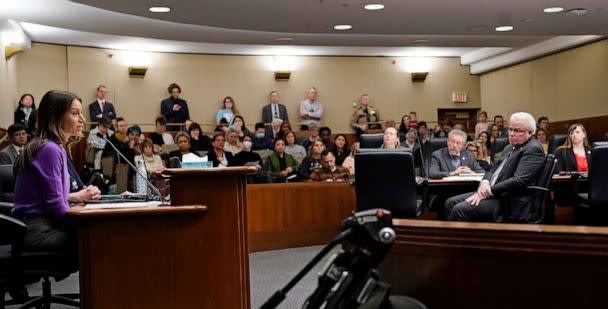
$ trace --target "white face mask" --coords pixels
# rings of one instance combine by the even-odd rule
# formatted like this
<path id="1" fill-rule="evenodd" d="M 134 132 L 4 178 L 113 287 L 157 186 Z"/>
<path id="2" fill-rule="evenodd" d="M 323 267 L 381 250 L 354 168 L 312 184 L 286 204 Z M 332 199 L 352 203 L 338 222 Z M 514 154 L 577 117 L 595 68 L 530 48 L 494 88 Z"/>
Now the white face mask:
<path id="1" fill-rule="evenodd" d="M 252 142 L 248 140 L 246 141 L 244 141 L 243 144 L 244 149 L 248 150 L 251 149 L 252 145 Z"/>
<path id="2" fill-rule="evenodd" d="M 266 135 L 265 134 L 264 132 L 257 132 L 256 135 L 256 137 L 261 138 L 262 138 Z"/>

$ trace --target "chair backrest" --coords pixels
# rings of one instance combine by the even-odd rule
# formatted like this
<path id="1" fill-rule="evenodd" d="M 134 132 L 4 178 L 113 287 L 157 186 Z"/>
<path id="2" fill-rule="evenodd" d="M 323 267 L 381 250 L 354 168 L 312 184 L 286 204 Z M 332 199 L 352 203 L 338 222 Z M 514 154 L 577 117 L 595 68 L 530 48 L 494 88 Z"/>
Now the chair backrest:
<path id="1" fill-rule="evenodd" d="M 430 162 L 430 159 L 433 152 L 442 148 L 448 147 L 447 146 L 447 138 L 439 138 L 435 137 L 431 139 L 425 144 L 424 155 L 424 157 L 426 162 Z"/>
<path id="2" fill-rule="evenodd" d="M 543 168 L 538 175 L 535 184 L 535 185 L 549 190 L 551 182 L 555 169 L 557 160 L 553 154 L 548 154 L 545 159 L 545 163 Z M 534 195 L 533 210 L 535 212 L 534 221 L 531 223 L 543 223 L 546 215 L 550 192 L 535 191 Z"/>
<path id="3" fill-rule="evenodd" d="M 604 136 L 604 141 L 608 141 L 608 131 Z"/>
<path id="4" fill-rule="evenodd" d="M 13 171 L 13 165 L 0 165 L 0 202 L 12 202 L 12 198 L 15 186 L 15 179 Z"/>
<path id="5" fill-rule="evenodd" d="M 0 245 L 12 245 L 19 244 L 23 241 L 23 237 L 25 233 L 26 227 L 24 223 L 19 220 L 12 218 L 12 217 L 0 214 Z"/>
<path id="6" fill-rule="evenodd" d="M 492 158 L 491 158 L 493 162 L 498 160 L 499 159 L 501 154 L 504 149 L 509 143 L 508 138 L 506 137 L 500 137 L 495 139 L 494 143 L 492 146 Z"/>
<path id="7" fill-rule="evenodd" d="M 355 156 L 356 181 L 355 182 L 357 202 L 357 211 L 378 208 L 383 208 L 391 211 L 394 218 L 413 217 L 417 216 L 418 210 L 416 198 L 416 186 L 414 164 L 414 159 L 412 153 L 406 149 L 360 149 Z"/>
<path id="8" fill-rule="evenodd" d="M 360 139 L 360 148 L 378 148 L 382 146 L 383 144 L 384 134 L 382 133 L 378 133 L 376 134 L 361 134 Z"/>
<path id="9" fill-rule="evenodd" d="M 590 169 L 588 174 L 589 184 L 589 202 L 591 207 L 601 206 L 608 206 L 608 146 L 600 146 L 593 149 L 591 155 Z"/>
<path id="10" fill-rule="evenodd" d="M 608 141 L 600 141 L 596 142 L 593 142 L 592 147 L 592 149 L 602 146 L 604 146 L 608 145 Z"/>
<path id="11" fill-rule="evenodd" d="M 553 134 L 550 139 L 548 145 L 548 153 L 552 153 L 559 147 L 564 144 L 567 138 L 567 134 Z"/>

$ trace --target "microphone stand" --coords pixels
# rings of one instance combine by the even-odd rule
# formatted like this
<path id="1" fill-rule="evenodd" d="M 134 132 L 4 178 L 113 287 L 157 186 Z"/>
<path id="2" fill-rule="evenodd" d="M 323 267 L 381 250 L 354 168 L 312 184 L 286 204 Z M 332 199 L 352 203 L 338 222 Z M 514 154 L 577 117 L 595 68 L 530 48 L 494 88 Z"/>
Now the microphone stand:
<path id="1" fill-rule="evenodd" d="M 121 153 L 113 143 L 102 134 L 101 133 L 97 133 L 97 137 L 104 139 L 117 153 L 134 171 L 146 181 L 148 188 L 154 192 L 156 196 L 156 198 L 160 200 L 162 204 L 160 205 L 162 206 L 167 204 L 165 204 L 165 200 L 164 198 L 160 192 L 148 179 L 147 175 L 142 175 L 138 169 Z"/>
<path id="2" fill-rule="evenodd" d="M 427 178 L 428 178 L 428 172 L 426 169 L 425 159 L 423 153 L 423 146 L 424 146 L 421 142 L 420 134 L 417 131 L 416 133 L 417 141 L 418 141 L 420 149 L 421 164 L 422 169 L 424 172 L 424 177 Z"/>

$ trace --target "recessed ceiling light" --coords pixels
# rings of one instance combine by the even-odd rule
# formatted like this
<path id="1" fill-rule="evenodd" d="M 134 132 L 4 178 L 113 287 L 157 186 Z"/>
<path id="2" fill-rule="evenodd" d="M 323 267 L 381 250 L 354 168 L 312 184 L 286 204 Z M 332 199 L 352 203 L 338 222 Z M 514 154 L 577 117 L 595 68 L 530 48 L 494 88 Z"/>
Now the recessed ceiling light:
<path id="1" fill-rule="evenodd" d="M 564 8 L 562 7 L 550 7 L 543 9 L 543 12 L 548 13 L 556 13 L 564 11 Z"/>
<path id="2" fill-rule="evenodd" d="M 165 13 L 170 12 L 171 9 L 168 7 L 164 7 L 161 6 L 157 7 L 150 7 L 149 10 L 150 12 L 159 13 Z"/>
<path id="3" fill-rule="evenodd" d="M 583 15 L 587 13 L 587 9 L 583 8 L 574 8 L 566 11 L 566 13 L 579 16 Z"/>
<path id="4" fill-rule="evenodd" d="M 342 24 L 340 25 L 335 25 L 334 28 L 336 30 L 341 30 L 339 31 L 348 30 L 352 29 L 352 25 Z"/>
<path id="5" fill-rule="evenodd" d="M 513 26 L 507 25 L 502 25 L 504 26 L 499 26 L 495 27 L 495 31 L 500 32 L 504 32 L 511 31 L 513 30 Z"/>
<path id="6" fill-rule="evenodd" d="M 364 6 L 365 9 L 368 10 L 380 10 L 384 9 L 384 5 L 382 4 L 376 3 L 372 3 Z"/>

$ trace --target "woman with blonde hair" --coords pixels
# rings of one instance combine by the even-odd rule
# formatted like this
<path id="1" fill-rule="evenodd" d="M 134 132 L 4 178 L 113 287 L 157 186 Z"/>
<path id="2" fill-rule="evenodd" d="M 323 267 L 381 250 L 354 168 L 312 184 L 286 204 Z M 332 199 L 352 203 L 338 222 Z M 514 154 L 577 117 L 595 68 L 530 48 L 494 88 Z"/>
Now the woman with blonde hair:
<path id="1" fill-rule="evenodd" d="M 466 144 L 466 149 L 470 152 L 474 154 L 476 158 L 476 160 L 482 168 L 486 171 L 488 171 L 491 167 L 490 160 L 488 156 L 487 155 L 487 150 L 486 150 L 484 145 L 479 141 L 471 141 Z"/>

